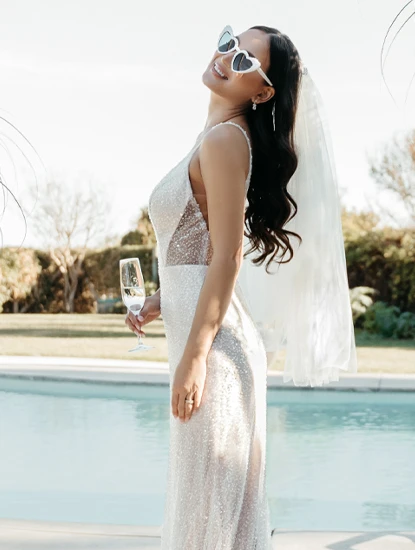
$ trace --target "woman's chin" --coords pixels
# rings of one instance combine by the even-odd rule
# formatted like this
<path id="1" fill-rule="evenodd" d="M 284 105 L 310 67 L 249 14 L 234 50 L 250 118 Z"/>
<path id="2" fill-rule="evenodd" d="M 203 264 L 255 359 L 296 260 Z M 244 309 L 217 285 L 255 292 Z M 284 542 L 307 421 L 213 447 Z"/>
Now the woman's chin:
<path id="1" fill-rule="evenodd" d="M 205 86 L 212 90 L 216 90 L 222 86 L 220 85 L 223 85 L 224 80 L 217 78 L 214 74 L 213 76 L 212 72 L 210 65 L 205 71 L 202 76 L 202 81 Z"/>

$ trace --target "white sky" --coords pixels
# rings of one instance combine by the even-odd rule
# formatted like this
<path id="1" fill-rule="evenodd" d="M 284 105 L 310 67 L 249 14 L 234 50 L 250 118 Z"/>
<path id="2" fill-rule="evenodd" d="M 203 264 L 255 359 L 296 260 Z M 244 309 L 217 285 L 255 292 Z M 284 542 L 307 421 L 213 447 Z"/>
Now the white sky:
<path id="1" fill-rule="evenodd" d="M 364 208 L 377 194 L 368 173 L 367 154 L 400 129 L 413 128 L 415 124 L 415 81 L 404 112 L 403 99 L 415 68 L 415 17 L 402 32 L 392 48 L 386 67 L 386 77 L 399 106 L 394 104 L 380 79 L 380 48 L 386 29 L 405 1 L 380 0 L 260 0 L 256 2 L 241 0 L 198 2 L 187 0 L 147 2 L 140 0 L 37 0 L 0 0 L 0 113 L 9 116 L 33 143 L 50 172 L 64 177 L 71 186 L 79 185 L 79 174 L 87 174 L 112 200 L 111 234 L 121 234 L 131 229 L 140 207 L 146 205 L 152 189 L 168 170 L 188 151 L 205 122 L 209 93 L 200 80 L 213 51 L 218 34 L 225 24 L 231 24 L 237 34 L 255 24 L 274 26 L 290 36 L 318 86 L 325 102 L 333 139 L 340 184 L 346 204 Z M 25 224 L 10 200 L 1 224 L 5 245 L 20 245 Z M 19 198 L 29 211 L 34 205 L 26 198 L 24 180 L 18 190 Z M 24 245 L 40 246 L 29 220 L 29 232 Z M 415 9 L 414 4 L 403 14 L 407 16 Z"/>

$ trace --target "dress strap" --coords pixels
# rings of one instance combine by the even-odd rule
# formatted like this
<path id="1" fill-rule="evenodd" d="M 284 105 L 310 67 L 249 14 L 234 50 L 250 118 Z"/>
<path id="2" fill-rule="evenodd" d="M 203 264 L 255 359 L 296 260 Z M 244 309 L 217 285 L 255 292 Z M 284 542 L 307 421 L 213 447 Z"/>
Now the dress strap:
<path id="1" fill-rule="evenodd" d="M 242 126 L 232 121 L 225 121 L 217 124 L 210 129 L 212 129 L 216 127 L 217 126 L 224 124 L 230 124 L 240 129 L 244 135 L 246 139 L 249 148 L 250 160 L 249 170 L 248 175 L 246 181 L 246 187 L 248 187 L 250 180 L 252 172 L 252 148 L 250 140 L 246 131 Z"/>

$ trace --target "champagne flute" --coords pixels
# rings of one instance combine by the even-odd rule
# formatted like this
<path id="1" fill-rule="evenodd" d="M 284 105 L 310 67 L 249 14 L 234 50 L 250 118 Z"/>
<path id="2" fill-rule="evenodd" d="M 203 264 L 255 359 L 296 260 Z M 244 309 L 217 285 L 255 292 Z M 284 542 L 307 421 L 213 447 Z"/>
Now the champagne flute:
<path id="1" fill-rule="evenodd" d="M 139 258 L 136 257 L 132 258 L 121 259 L 119 263 L 120 271 L 120 283 L 122 298 L 123 301 L 128 310 L 132 312 L 137 317 L 145 302 L 145 287 Z M 142 343 L 141 339 L 141 335 L 138 335 L 138 342 L 136 347 L 128 351 L 131 352 L 139 350 L 148 350 L 153 348 L 155 346 L 148 346 Z"/>

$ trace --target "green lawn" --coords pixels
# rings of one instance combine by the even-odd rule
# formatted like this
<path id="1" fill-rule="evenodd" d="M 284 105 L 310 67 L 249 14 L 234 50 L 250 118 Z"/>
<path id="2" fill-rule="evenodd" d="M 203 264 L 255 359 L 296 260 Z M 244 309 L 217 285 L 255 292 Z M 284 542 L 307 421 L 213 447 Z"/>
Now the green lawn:
<path id="1" fill-rule="evenodd" d="M 117 359 L 141 359 L 159 361 L 167 361 L 167 345 L 162 319 L 156 320 L 143 329 L 147 334 L 142 340 L 155 348 L 149 351 L 129 353 L 128 350 L 135 346 L 138 337 L 128 329 L 124 322 L 125 316 L 112 314 L 10 314 L 2 314 L 0 318 L 0 349 L 2 355 L 27 355 L 112 358 Z"/>
<path id="2" fill-rule="evenodd" d="M 124 324 L 124 315 L 60 314 L 2 314 L 0 318 L 0 349 L 2 355 L 68 356 L 77 357 L 92 357 L 122 359 L 141 359 L 159 361 L 167 361 L 167 344 L 162 320 L 158 319 L 144 328 L 146 335 L 143 341 L 155 347 L 151 351 L 128 353 L 128 349 L 135 345 L 136 337 Z M 383 339 L 357 332 L 356 339 L 358 356 L 359 372 L 415 373 L 415 341 Z M 275 364 L 275 369 L 282 369 L 284 356 L 283 352 Z"/>

